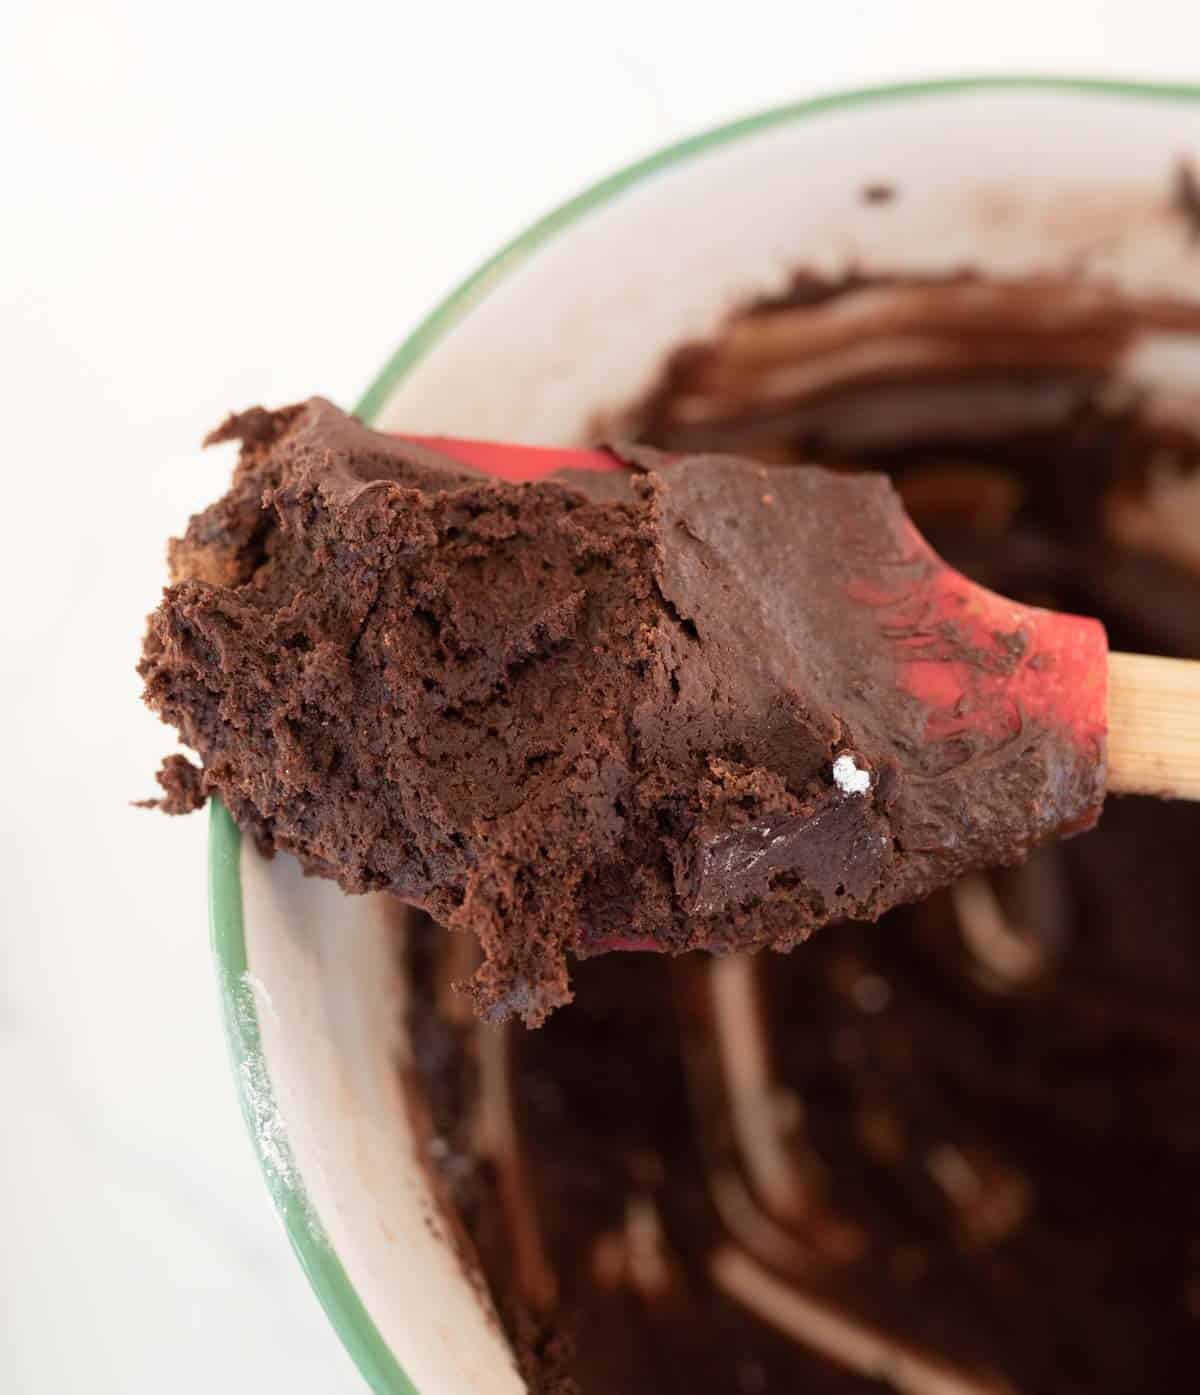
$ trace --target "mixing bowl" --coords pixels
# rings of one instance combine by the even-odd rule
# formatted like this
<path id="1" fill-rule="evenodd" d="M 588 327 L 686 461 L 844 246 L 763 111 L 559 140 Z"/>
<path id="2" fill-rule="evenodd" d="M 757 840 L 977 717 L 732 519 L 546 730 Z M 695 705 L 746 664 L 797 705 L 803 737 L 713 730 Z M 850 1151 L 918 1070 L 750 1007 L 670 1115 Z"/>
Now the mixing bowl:
<path id="1" fill-rule="evenodd" d="M 1166 198 L 1181 153 L 1200 148 L 1200 90 L 1074 80 L 987 79 L 926 83 L 846 93 L 765 112 L 666 149 L 596 185 L 536 224 L 470 277 L 412 333 L 359 403 L 360 415 L 384 428 L 548 443 L 577 441 L 597 415 L 637 399 L 675 345 L 713 330 L 733 306 L 782 287 L 796 266 L 837 274 L 849 267 L 930 274 L 968 266 L 999 275 L 1070 271 L 1130 288 L 1196 296 L 1200 266 Z M 218 805 L 211 815 L 210 883 L 213 942 L 237 1088 L 268 1187 L 315 1292 L 369 1385 L 382 1395 L 514 1395 L 524 1387 L 485 1293 L 461 1260 L 455 1219 L 442 1214 L 416 1150 L 397 940 L 405 934 L 405 911 L 385 898 L 348 898 L 328 883 L 305 879 L 289 856 L 263 861 Z M 863 194 L 879 184 L 895 192 L 886 201 Z"/>

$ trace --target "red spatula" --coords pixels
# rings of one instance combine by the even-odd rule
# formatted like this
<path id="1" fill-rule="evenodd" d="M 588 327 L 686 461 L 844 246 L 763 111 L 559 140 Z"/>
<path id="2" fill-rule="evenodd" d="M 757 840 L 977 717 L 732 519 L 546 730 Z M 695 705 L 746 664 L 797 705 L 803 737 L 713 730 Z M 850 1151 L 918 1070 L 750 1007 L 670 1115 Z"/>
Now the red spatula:
<path id="1" fill-rule="evenodd" d="M 878 612 L 881 641 L 892 648 L 898 684 L 926 707 L 929 740 L 976 732 L 994 739 L 1024 717 L 1056 723 L 1099 761 L 1106 759 L 1108 791 L 1200 800 L 1200 662 L 1109 651 L 1103 627 L 1095 620 L 1020 604 L 984 589 L 939 560 L 910 523 L 913 548 L 932 562 L 920 586 L 887 591 L 864 583 L 850 593 L 855 601 Z M 535 481 L 562 471 L 611 471 L 627 468 L 607 451 L 537 447 L 440 437 L 405 437 L 482 472 L 513 482 Z M 964 638 L 971 652 L 964 657 Z"/>

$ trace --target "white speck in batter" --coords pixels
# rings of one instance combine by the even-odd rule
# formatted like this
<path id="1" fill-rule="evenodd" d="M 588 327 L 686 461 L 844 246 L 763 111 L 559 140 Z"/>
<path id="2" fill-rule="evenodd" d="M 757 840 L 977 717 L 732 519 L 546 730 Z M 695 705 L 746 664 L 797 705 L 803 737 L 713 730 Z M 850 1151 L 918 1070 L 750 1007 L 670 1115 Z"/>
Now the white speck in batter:
<path id="1" fill-rule="evenodd" d="M 834 782 L 844 795 L 865 795 L 870 787 L 870 770 L 859 768 L 853 755 L 844 751 L 834 760 L 832 770 Z"/>

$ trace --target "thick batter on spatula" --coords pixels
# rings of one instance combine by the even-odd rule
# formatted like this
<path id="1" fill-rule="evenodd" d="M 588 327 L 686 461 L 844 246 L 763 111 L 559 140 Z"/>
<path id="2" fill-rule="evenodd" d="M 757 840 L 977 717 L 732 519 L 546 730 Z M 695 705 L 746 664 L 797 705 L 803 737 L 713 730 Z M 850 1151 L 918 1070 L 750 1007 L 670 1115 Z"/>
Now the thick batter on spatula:
<path id="1" fill-rule="evenodd" d="M 1102 629 L 970 591 L 916 535 L 885 476 L 763 465 L 729 457 L 539 452 L 498 480 L 440 449 L 374 433 L 320 399 L 274 413 L 250 411 L 215 434 L 243 443 L 233 487 L 172 546 L 173 583 L 150 623 L 142 666 L 149 701 L 201 757 L 202 771 L 174 762 L 165 774 L 171 808 L 217 793 L 263 847 L 286 849 L 351 892 L 386 890 L 480 936 L 485 956 L 474 987 L 482 1011 L 535 1023 L 569 998 L 567 959 L 619 948 L 789 948 L 832 919 L 872 919 L 980 867 L 1018 862 L 1038 842 L 1091 826 L 1104 799 Z"/>

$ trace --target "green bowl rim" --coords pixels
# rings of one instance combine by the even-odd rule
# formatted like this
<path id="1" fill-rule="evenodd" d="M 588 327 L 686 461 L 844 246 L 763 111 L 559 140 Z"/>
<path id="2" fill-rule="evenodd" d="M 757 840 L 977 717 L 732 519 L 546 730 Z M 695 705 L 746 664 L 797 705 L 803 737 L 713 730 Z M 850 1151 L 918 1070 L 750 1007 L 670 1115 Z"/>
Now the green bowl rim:
<path id="1" fill-rule="evenodd" d="M 303 1270 L 342 1343 L 375 1395 L 419 1395 L 373 1322 L 311 1209 L 293 1168 L 278 1168 L 278 1132 L 272 1138 L 273 1158 L 265 1156 L 256 1122 L 275 1107 L 262 1055 L 257 1008 L 246 986 L 247 961 L 240 868 L 241 835 L 227 810 L 214 799 L 210 819 L 208 870 L 210 928 L 226 1039 L 241 1110 L 272 1199 Z M 507 276 L 562 231 L 656 173 L 775 126 L 857 106 L 993 90 L 1029 91 L 1191 103 L 1200 100 L 1200 85 L 1086 77 L 987 75 L 904 82 L 842 91 L 775 107 L 714 127 L 659 150 L 607 176 L 551 211 L 503 246 L 437 304 L 393 354 L 357 404 L 356 414 L 372 422 L 399 383 L 430 350 Z"/>

